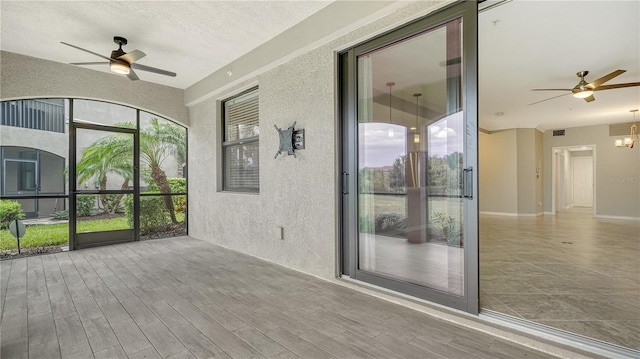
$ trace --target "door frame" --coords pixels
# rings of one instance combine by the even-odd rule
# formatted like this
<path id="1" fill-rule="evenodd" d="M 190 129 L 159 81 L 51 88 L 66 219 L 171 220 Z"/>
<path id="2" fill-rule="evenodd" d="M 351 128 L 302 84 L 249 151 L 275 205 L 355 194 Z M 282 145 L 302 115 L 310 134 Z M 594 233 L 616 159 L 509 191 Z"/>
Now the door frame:
<path id="1" fill-rule="evenodd" d="M 37 197 L 39 193 L 40 184 L 39 151 L 36 151 L 38 157 L 34 160 L 26 159 L 4 158 L 2 165 L 3 166 L 2 171 L 3 176 L 2 181 L 3 188 L 2 189 L 2 194 L 10 196 L 19 196 L 23 195 L 29 199 L 32 197 Z M 24 190 L 21 191 L 18 187 L 18 191 L 8 193 L 6 189 L 7 177 L 7 162 L 17 162 L 19 167 L 18 170 L 18 176 L 20 176 L 20 165 L 23 163 L 33 163 L 35 171 L 34 175 L 35 183 L 36 181 L 33 191 L 27 191 L 30 193 L 22 193 L 26 191 Z M 34 218 L 38 218 L 39 214 L 39 204 L 38 199 L 34 198 L 34 212 L 25 212 L 25 215 L 29 214 L 29 215 L 33 214 Z"/>
<path id="2" fill-rule="evenodd" d="M 140 176 L 139 172 L 140 164 L 139 135 L 140 111 L 136 111 L 136 129 L 117 127 L 70 121 L 69 132 L 69 172 L 68 176 L 69 182 L 69 248 L 78 249 L 103 245 L 135 241 L 139 241 L 139 221 L 140 207 L 139 203 L 140 187 Z M 112 190 L 78 191 L 77 184 L 77 129 L 129 134 L 133 135 L 133 190 Z M 83 233 L 77 233 L 77 226 L 76 203 L 77 195 L 83 194 L 95 195 L 100 194 L 128 194 L 133 196 L 133 228 L 120 230 Z M 70 113 L 73 114 L 73 100 L 70 100 Z"/>
<path id="3" fill-rule="evenodd" d="M 339 149 L 341 153 L 339 172 L 342 194 L 339 208 L 341 212 L 339 255 L 339 274 L 346 277 L 448 306 L 474 314 L 479 314 L 478 219 L 478 135 L 478 69 L 477 26 L 478 10 L 476 1 L 466 1 L 452 4 L 433 13 L 338 53 L 338 100 L 339 104 L 341 136 Z M 406 282 L 402 282 L 360 271 L 357 267 L 358 259 L 358 211 L 357 194 L 358 190 L 357 165 L 357 56 L 424 32 L 456 18 L 463 18 L 462 44 L 463 48 L 463 80 L 462 85 L 465 131 L 464 142 L 464 161 L 463 168 L 472 168 L 472 193 L 476 195 L 466 201 L 463 209 L 464 223 L 464 295 L 460 297 L 430 288 Z"/>
<path id="4" fill-rule="evenodd" d="M 556 170 L 557 163 L 556 158 L 556 151 L 578 148 L 585 148 L 592 151 L 593 173 L 593 197 L 592 216 L 596 218 L 597 208 L 597 179 L 596 175 L 597 157 L 596 151 L 597 149 L 595 144 L 587 144 L 583 145 L 561 146 L 552 147 L 551 152 L 551 215 L 555 215 L 557 210 L 556 205 L 556 198 L 557 194 L 556 181 L 558 174 Z M 566 180 L 566 173 L 565 178 Z"/>

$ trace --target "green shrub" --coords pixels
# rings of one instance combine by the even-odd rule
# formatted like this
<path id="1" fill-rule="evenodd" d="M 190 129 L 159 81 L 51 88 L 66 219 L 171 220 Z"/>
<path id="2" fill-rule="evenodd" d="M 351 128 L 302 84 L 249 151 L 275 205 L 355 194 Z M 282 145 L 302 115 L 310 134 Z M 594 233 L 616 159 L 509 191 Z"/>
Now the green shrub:
<path id="1" fill-rule="evenodd" d="M 79 217 L 91 216 L 95 207 L 97 195 L 78 195 L 76 198 L 76 215 Z"/>
<path id="2" fill-rule="evenodd" d="M 17 219 L 19 220 L 25 218 L 25 215 L 21 208 L 21 206 L 19 202 L 11 200 L 0 200 L 0 228 L 8 228 L 9 222 Z"/>
<path id="3" fill-rule="evenodd" d="M 122 201 L 122 197 L 119 196 L 121 195 L 113 194 L 106 195 L 107 208 L 102 209 L 108 213 L 122 213 L 124 209 L 123 206 Z"/>
<path id="4" fill-rule="evenodd" d="M 55 211 L 53 214 L 53 219 L 56 220 L 67 220 L 69 217 L 69 212 L 68 210 L 64 210 L 62 211 Z"/>
<path id="5" fill-rule="evenodd" d="M 145 235 L 159 228 L 166 226 L 170 221 L 167 209 L 161 196 L 152 196 L 154 197 L 140 196 L 140 234 Z M 133 196 L 128 196 L 124 199 L 125 215 L 129 226 L 133 228 Z"/>
<path id="6" fill-rule="evenodd" d="M 167 178 L 172 193 L 186 193 L 187 190 L 186 185 L 186 178 Z M 175 211 L 179 213 L 185 213 L 187 209 L 187 205 L 186 196 L 182 195 L 183 196 L 172 196 L 172 200 L 174 207 Z M 160 190 L 155 182 L 151 181 L 145 193 L 160 193 Z"/>
<path id="7" fill-rule="evenodd" d="M 167 178 L 172 193 L 186 193 L 186 178 Z M 159 188 L 155 182 L 151 181 L 146 192 L 159 192 Z"/>

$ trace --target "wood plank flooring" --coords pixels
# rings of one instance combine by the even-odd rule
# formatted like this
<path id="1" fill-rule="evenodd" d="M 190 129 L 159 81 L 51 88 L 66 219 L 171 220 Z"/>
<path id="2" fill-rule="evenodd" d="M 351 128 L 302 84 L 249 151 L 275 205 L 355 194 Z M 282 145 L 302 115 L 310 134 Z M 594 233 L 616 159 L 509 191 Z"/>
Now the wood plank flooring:
<path id="1" fill-rule="evenodd" d="M 96 248 L 0 262 L 1 358 L 343 358 L 548 358 L 548 356 L 481 333 L 438 320 L 418 312 L 266 262 L 187 237 L 181 237 Z"/>

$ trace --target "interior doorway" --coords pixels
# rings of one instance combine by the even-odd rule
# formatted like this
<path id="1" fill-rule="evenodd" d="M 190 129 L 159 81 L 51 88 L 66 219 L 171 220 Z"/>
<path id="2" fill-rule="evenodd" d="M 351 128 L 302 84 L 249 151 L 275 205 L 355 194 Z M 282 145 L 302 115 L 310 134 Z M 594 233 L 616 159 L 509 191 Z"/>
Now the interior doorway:
<path id="1" fill-rule="evenodd" d="M 562 211 L 576 207 L 585 208 L 591 208 L 594 217 L 596 214 L 596 191 L 595 168 L 596 145 L 584 145 L 582 146 L 554 147 L 552 153 L 552 214 L 556 214 L 557 211 Z"/>

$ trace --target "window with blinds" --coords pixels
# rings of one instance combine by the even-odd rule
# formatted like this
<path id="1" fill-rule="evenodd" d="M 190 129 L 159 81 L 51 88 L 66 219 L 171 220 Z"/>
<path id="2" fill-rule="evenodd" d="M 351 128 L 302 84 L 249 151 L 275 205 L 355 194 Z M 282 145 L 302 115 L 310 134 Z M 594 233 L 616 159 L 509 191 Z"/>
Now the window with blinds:
<path id="1" fill-rule="evenodd" d="M 223 190 L 228 191 L 259 192 L 259 103 L 258 88 L 255 88 L 223 102 L 223 184 Z"/>

